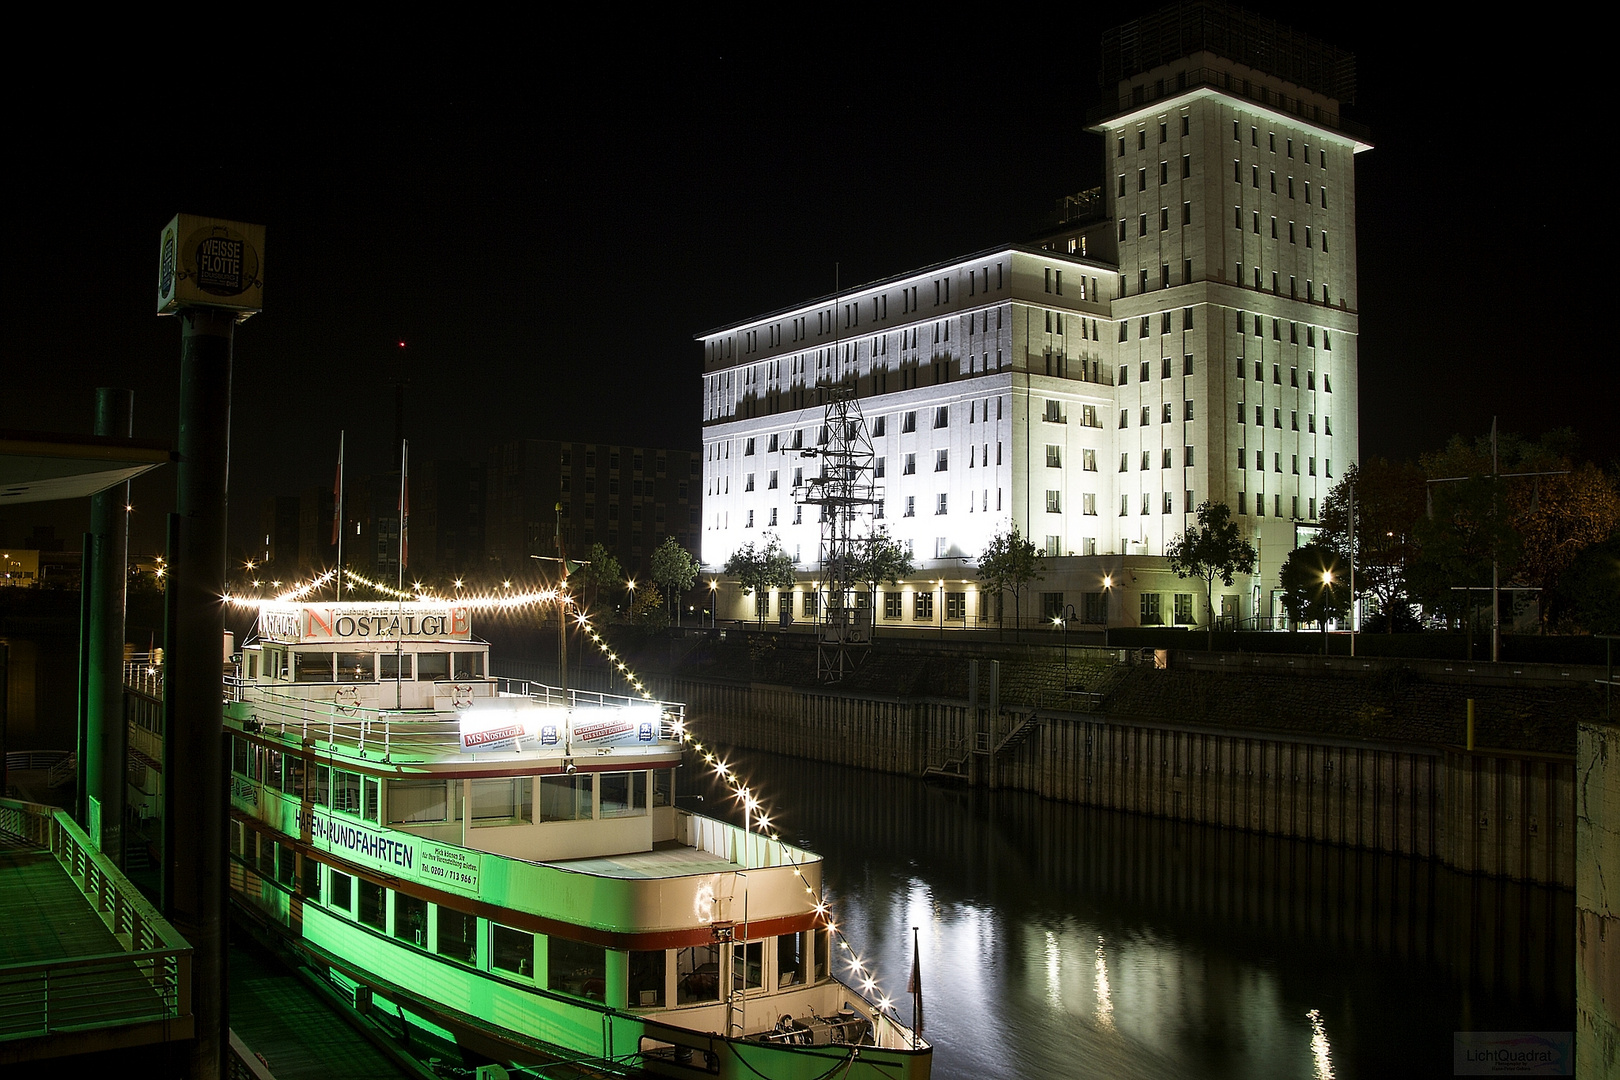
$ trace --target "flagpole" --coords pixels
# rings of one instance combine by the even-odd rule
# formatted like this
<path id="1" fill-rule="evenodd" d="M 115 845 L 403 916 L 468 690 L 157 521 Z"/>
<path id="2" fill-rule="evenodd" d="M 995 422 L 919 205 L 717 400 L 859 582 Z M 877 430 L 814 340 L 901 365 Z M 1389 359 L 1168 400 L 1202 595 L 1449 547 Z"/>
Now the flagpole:
<path id="1" fill-rule="evenodd" d="M 340 449 L 335 490 L 334 521 L 334 535 L 336 546 L 336 600 L 341 604 L 343 583 L 342 564 L 342 543 L 344 528 L 344 459 L 345 433 L 340 430 Z"/>
<path id="2" fill-rule="evenodd" d="M 396 709 L 402 708 L 402 632 L 405 625 L 403 607 L 404 602 L 403 577 L 407 555 L 408 505 L 408 441 L 402 439 L 401 458 L 401 477 L 399 507 L 398 618 L 399 630 L 396 635 Z"/>
<path id="3" fill-rule="evenodd" d="M 915 1050 L 919 1044 L 920 1036 L 923 1025 L 922 989 L 920 969 L 919 927 L 913 926 L 914 952 L 913 965 L 908 987 L 913 997 L 912 1045 Z"/>

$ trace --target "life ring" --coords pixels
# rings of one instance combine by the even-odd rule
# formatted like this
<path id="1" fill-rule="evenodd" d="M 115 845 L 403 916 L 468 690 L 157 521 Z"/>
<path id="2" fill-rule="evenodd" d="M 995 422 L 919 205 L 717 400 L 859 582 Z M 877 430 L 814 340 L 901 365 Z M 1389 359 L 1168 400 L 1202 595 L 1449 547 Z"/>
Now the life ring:
<path id="1" fill-rule="evenodd" d="M 464 710 L 470 708 L 473 703 L 473 687 L 469 684 L 454 684 L 451 688 L 452 705 L 457 710 Z"/>
<path id="2" fill-rule="evenodd" d="M 358 712 L 360 706 L 358 688 L 354 687 L 340 687 L 335 690 L 333 703 L 336 710 L 346 715 L 352 715 Z"/>

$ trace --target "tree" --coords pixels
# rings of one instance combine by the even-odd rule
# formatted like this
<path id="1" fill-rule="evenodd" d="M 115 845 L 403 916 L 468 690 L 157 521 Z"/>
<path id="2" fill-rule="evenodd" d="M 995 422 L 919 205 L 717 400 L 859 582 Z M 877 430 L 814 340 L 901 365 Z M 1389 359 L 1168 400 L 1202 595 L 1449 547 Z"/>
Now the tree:
<path id="1" fill-rule="evenodd" d="M 1012 591 L 1015 603 L 1015 637 L 1021 621 L 1021 593 L 1030 582 L 1042 580 L 1045 568 L 1039 552 L 1035 545 L 1020 534 L 1017 525 L 1013 524 L 1007 532 L 998 532 L 987 543 L 980 556 L 977 577 L 986 583 L 990 592 L 998 595 L 1004 591 Z"/>
<path id="2" fill-rule="evenodd" d="M 1620 634 L 1620 529 L 1603 542 L 1588 546 L 1579 552 L 1559 577 L 1551 606 L 1560 629 L 1593 634 Z"/>
<path id="3" fill-rule="evenodd" d="M 1404 611 L 1408 603 L 1408 575 L 1419 554 L 1415 531 L 1426 509 L 1426 483 L 1421 469 L 1410 463 L 1392 463 L 1380 458 L 1350 466 L 1328 495 L 1323 508 L 1319 538 L 1348 562 L 1352 555 L 1351 492 L 1355 503 L 1354 542 L 1355 579 L 1358 591 L 1375 596 L 1389 632 L 1393 633 L 1398 608 Z"/>
<path id="4" fill-rule="evenodd" d="M 1283 604 L 1293 626 L 1302 623 L 1318 623 L 1325 634 L 1327 620 L 1344 618 L 1350 610 L 1350 596 L 1346 568 L 1342 568 L 1337 554 L 1330 546 L 1317 539 L 1291 552 L 1280 573 L 1280 585 L 1283 591 Z"/>
<path id="5" fill-rule="evenodd" d="M 678 607 L 681 595 L 693 586 L 699 573 L 699 562 L 671 536 L 667 536 L 653 553 L 651 560 L 651 572 L 653 580 L 664 588 L 666 595 L 672 599 Z"/>
<path id="6" fill-rule="evenodd" d="M 849 566 L 849 579 L 867 584 L 871 600 L 875 603 L 875 593 L 879 584 L 897 585 L 914 571 L 913 555 L 889 535 L 886 527 L 880 527 L 873 535 L 860 545 Z"/>
<path id="7" fill-rule="evenodd" d="M 594 607 L 599 591 L 604 587 L 617 586 L 624 575 L 619 562 L 601 543 L 595 543 L 590 550 L 587 562 L 570 576 L 570 580 L 579 589 L 587 610 Z"/>
<path id="8" fill-rule="evenodd" d="M 1225 504 L 1206 501 L 1197 507 L 1197 526 L 1186 531 L 1165 549 L 1172 569 L 1181 578 L 1202 578 L 1206 584 L 1206 610 L 1209 648 L 1213 648 L 1214 614 L 1212 600 L 1213 581 L 1218 577 L 1227 588 L 1233 586 L 1236 573 L 1249 574 L 1254 571 L 1257 555 L 1255 547 L 1244 538 L 1238 525 L 1231 518 L 1230 508 Z"/>
<path id="9" fill-rule="evenodd" d="M 792 586 L 795 580 L 793 561 L 785 552 L 775 534 L 766 532 L 760 543 L 750 542 L 737 549 L 727 561 L 724 567 L 725 573 L 736 578 L 744 595 L 763 594 L 774 588 L 779 589 Z M 755 601 L 762 627 L 765 610 Z"/>
<path id="10" fill-rule="evenodd" d="M 648 584 L 634 591 L 627 619 L 632 625 L 649 634 L 654 634 L 668 629 L 669 617 L 664 598 L 656 584 Z"/>

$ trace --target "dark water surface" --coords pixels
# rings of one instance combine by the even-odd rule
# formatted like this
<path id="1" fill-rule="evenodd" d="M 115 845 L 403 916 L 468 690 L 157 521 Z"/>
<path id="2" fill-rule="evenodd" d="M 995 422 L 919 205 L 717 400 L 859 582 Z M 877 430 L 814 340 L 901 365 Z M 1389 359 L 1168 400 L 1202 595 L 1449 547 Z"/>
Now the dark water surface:
<path id="1" fill-rule="evenodd" d="M 1453 1031 L 1572 1030 L 1574 1006 L 1573 892 L 1460 875 L 1431 863 L 1089 809 L 1013 792 L 987 792 L 742 751 L 726 757 L 763 797 L 784 837 L 826 856 L 825 879 L 837 918 L 908 1022 L 912 927 L 920 927 L 926 1034 L 935 1046 L 934 1075 L 941 1080 L 990 1078 L 1366 1078 L 1451 1076 Z M 726 790 L 696 766 L 683 769 L 681 805 L 738 820 Z"/>

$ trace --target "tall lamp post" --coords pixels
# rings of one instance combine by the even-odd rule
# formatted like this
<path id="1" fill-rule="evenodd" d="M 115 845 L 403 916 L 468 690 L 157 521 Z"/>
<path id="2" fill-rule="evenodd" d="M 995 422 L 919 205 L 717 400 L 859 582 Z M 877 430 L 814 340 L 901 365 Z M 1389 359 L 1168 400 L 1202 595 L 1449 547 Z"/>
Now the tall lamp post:
<path id="1" fill-rule="evenodd" d="M 710 626 L 714 628 L 716 624 L 717 579 L 712 579 L 709 583 L 709 592 L 710 590 L 709 604 Z"/>
<path id="2" fill-rule="evenodd" d="M 1331 570 L 1323 570 L 1323 589 L 1328 593 L 1327 600 L 1331 601 L 1331 589 L 1333 582 L 1333 575 Z M 1324 646 L 1323 650 L 1324 656 L 1328 655 L 1328 637 L 1326 629 L 1326 621 L 1324 617 L 1322 625 L 1324 637 Z"/>
<path id="3" fill-rule="evenodd" d="M 944 601 L 944 595 L 945 581 L 943 578 L 936 581 L 938 596 L 938 601 L 939 605 L 938 609 L 939 629 L 940 640 L 943 641 Z"/>

